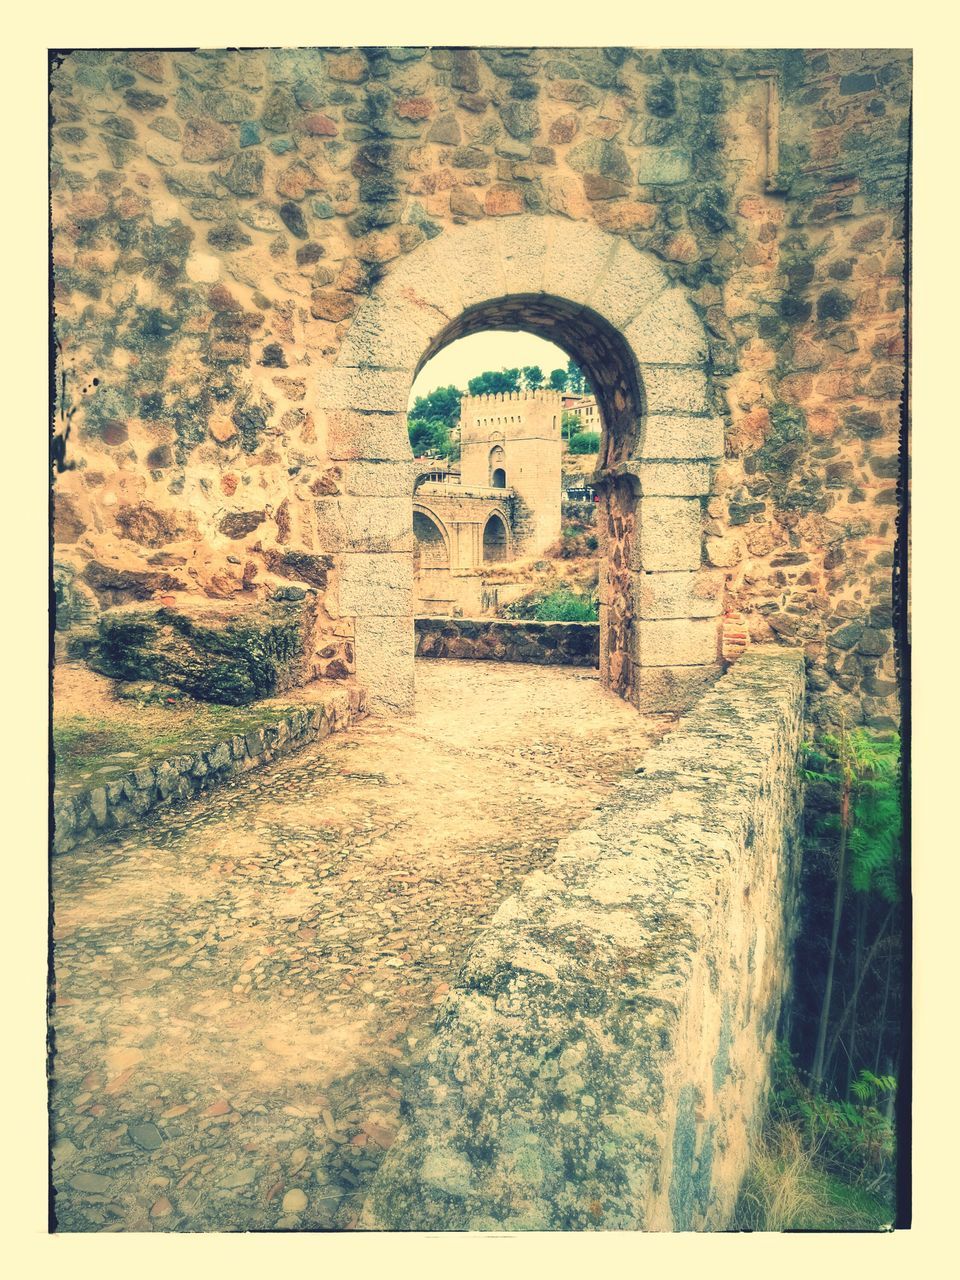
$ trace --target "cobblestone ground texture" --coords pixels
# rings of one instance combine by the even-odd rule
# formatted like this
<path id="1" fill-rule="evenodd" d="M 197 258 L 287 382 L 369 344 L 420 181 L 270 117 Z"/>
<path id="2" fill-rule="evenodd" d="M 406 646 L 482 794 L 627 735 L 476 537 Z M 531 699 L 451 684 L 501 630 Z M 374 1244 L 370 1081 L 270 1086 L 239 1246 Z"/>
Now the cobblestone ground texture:
<path id="1" fill-rule="evenodd" d="M 153 821 L 146 829 L 95 842 L 54 860 L 55 1050 L 52 1075 L 53 1175 L 57 1228 L 66 1231 L 350 1230 L 371 1177 L 398 1130 L 406 1067 L 423 1041 L 474 937 L 525 874 L 550 860 L 559 838 L 584 818 L 670 723 L 664 718 L 646 719 L 599 687 L 595 672 L 462 662 L 418 663 L 418 713 L 410 720 L 373 719 Z"/>

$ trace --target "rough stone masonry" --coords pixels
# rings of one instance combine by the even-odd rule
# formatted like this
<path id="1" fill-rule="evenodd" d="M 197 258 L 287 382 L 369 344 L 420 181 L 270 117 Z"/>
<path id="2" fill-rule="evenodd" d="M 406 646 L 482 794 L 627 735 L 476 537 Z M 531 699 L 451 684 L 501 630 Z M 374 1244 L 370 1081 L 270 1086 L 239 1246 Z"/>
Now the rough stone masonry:
<path id="1" fill-rule="evenodd" d="M 417 1230 L 713 1230 L 727 1227 L 749 1158 L 751 1137 L 760 1118 L 792 937 L 798 856 L 799 779 L 797 765 L 803 719 L 804 680 L 800 654 L 757 649 L 742 659 L 668 736 L 643 756 L 643 765 L 582 827 L 562 840 L 552 865 L 529 874 L 476 941 L 406 1089 L 407 1121 L 376 1177 L 361 1220 L 369 1228 Z"/>
<path id="2" fill-rule="evenodd" d="M 114 614 L 223 617 L 269 631 L 275 601 L 298 611 L 295 679 L 361 677 L 375 706 L 410 707 L 413 669 L 411 472 L 404 413 L 411 380 L 424 359 L 464 332 L 517 325 L 554 338 L 584 365 L 596 389 L 604 430 L 598 478 L 606 525 L 601 591 L 601 673 L 605 683 L 642 707 L 675 709 L 690 701 L 746 643 L 774 642 L 805 654 L 814 719 L 889 728 L 898 721 L 891 601 L 898 494 L 898 435 L 904 364 L 904 227 L 911 64 L 906 51 L 367 48 L 180 52 L 79 50 L 57 59 L 51 71 L 53 256 L 60 387 L 56 409 L 55 548 L 61 640 L 91 653 Z"/>

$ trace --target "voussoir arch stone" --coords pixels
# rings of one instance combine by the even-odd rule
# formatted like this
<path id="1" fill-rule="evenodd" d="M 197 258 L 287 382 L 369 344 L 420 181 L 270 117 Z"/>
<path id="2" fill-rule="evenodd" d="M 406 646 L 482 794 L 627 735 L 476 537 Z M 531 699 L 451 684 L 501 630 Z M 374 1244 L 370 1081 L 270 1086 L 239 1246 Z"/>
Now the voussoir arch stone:
<path id="1" fill-rule="evenodd" d="M 333 367 L 415 371 L 447 329 L 469 308 L 510 296 L 547 295 L 589 308 L 621 334 L 639 366 L 702 368 L 707 360 L 707 341 L 704 327 L 682 289 L 673 288 L 659 263 L 624 239 L 589 224 L 534 214 L 453 227 L 395 262 L 356 312 Z"/>

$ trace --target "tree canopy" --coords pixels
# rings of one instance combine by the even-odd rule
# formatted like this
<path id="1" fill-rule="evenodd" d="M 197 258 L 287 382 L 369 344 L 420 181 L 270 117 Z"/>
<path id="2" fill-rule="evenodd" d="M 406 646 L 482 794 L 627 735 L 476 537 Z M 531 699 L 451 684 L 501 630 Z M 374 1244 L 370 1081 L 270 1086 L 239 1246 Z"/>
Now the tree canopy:
<path id="1" fill-rule="evenodd" d="M 521 373 L 519 367 L 497 371 L 486 371 L 470 379 L 468 383 L 469 394 L 474 396 L 487 394 L 508 393 L 519 392 Z"/>
<path id="2" fill-rule="evenodd" d="M 417 398 L 409 414 L 409 421 L 439 422 L 444 424 L 449 428 L 455 427 L 459 419 L 462 391 L 452 384 L 445 387 L 437 388 L 426 395 Z"/>

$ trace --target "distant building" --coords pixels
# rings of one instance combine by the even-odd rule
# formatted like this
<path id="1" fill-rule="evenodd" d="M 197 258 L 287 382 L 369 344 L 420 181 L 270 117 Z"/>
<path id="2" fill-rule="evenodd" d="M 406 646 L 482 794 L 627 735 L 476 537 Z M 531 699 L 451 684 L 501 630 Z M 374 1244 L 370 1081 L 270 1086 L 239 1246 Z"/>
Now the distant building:
<path id="1" fill-rule="evenodd" d="M 601 419 L 595 395 L 586 397 L 564 397 L 563 412 L 573 413 L 579 421 L 578 430 L 600 433 L 601 427 Z"/>
<path id="2" fill-rule="evenodd" d="M 502 393 L 462 398 L 460 428 L 461 454 L 458 471 L 439 460 L 419 459 L 414 482 L 415 577 L 419 611 L 427 614 L 477 610 L 482 587 L 481 570 L 489 563 L 539 555 L 561 537 L 561 395 L 556 391 L 540 390 L 526 393 Z"/>
<path id="3" fill-rule="evenodd" d="M 560 536 L 561 438 L 562 403 L 560 393 L 548 390 L 465 397 L 461 403 L 461 482 L 465 487 L 488 486 L 495 489 L 511 489 L 518 499 L 514 534 L 522 554 L 540 554 Z"/>

